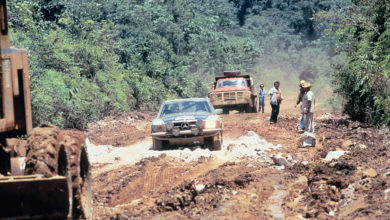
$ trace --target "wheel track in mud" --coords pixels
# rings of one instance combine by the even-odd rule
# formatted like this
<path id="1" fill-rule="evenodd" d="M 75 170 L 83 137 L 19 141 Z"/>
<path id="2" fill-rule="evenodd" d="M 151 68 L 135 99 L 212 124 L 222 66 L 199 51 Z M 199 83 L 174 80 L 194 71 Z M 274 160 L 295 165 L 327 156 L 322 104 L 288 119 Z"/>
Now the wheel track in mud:
<path id="1" fill-rule="evenodd" d="M 167 190 L 180 184 L 186 180 L 191 180 L 197 178 L 197 177 L 206 173 L 211 170 L 218 168 L 224 161 L 213 159 L 209 159 L 209 160 L 194 166 L 189 169 L 188 168 L 187 162 L 177 163 L 167 163 L 162 166 L 158 165 L 154 167 L 151 165 L 146 165 L 143 171 L 144 174 L 137 177 L 130 182 L 126 183 L 121 187 L 117 187 L 116 189 L 112 189 L 109 187 L 108 191 L 114 191 L 115 195 L 112 199 L 109 205 L 110 207 L 114 207 L 130 203 L 131 201 L 139 199 L 146 195 L 152 195 L 161 191 Z M 118 167 L 114 172 L 120 173 L 124 167 Z M 182 167 L 186 167 L 185 168 L 185 172 L 181 172 L 184 170 Z M 103 173 L 98 175 L 105 175 Z"/>

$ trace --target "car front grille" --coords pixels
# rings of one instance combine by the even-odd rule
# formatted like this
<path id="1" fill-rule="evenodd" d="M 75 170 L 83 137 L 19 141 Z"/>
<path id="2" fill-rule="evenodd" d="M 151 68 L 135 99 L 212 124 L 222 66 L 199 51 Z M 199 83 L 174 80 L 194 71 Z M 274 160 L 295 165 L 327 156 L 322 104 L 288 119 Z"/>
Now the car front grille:
<path id="1" fill-rule="evenodd" d="M 217 95 L 217 99 L 220 103 L 221 102 L 223 101 L 223 97 L 222 93 L 218 93 Z"/>
<path id="2" fill-rule="evenodd" d="M 217 100 L 221 102 L 224 101 L 234 101 L 243 100 L 245 99 L 244 94 L 244 92 L 225 92 L 217 94 Z"/>
<path id="3" fill-rule="evenodd" d="M 181 129 L 179 130 L 189 130 L 192 128 L 190 127 L 196 126 L 196 121 L 186 121 L 184 122 L 174 122 L 174 127 L 177 127 Z"/>

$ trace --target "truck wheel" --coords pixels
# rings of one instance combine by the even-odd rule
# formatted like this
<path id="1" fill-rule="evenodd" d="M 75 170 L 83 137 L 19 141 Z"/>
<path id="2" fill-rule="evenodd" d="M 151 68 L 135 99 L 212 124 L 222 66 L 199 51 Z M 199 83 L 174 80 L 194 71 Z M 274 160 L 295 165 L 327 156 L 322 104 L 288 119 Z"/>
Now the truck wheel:
<path id="1" fill-rule="evenodd" d="M 223 108 L 223 114 L 229 114 L 229 110 L 227 108 Z"/>
<path id="2" fill-rule="evenodd" d="M 72 215 L 73 219 L 92 219 L 92 196 L 91 183 L 90 162 L 89 164 L 87 149 L 85 145 L 85 140 L 84 136 L 80 131 L 76 130 L 62 130 L 59 135 L 58 142 L 60 147 L 65 147 L 67 152 L 67 156 L 69 163 L 69 171 L 71 179 L 73 200 L 72 205 Z"/>
<path id="3" fill-rule="evenodd" d="M 247 113 L 251 113 L 252 111 L 252 106 L 251 108 L 250 104 L 246 104 L 248 105 L 245 105 L 245 112 Z"/>
<path id="4" fill-rule="evenodd" d="M 213 151 L 218 151 L 222 149 L 222 134 L 221 132 L 218 136 L 218 139 L 217 140 L 213 140 L 212 149 L 209 149 Z"/>
<path id="5" fill-rule="evenodd" d="M 154 137 L 153 140 L 153 150 L 159 151 L 163 149 L 163 141 L 155 139 Z"/>
<path id="6" fill-rule="evenodd" d="M 257 98 L 254 98 L 252 102 L 253 103 L 252 112 L 253 113 L 257 113 L 258 111 L 258 103 Z"/>

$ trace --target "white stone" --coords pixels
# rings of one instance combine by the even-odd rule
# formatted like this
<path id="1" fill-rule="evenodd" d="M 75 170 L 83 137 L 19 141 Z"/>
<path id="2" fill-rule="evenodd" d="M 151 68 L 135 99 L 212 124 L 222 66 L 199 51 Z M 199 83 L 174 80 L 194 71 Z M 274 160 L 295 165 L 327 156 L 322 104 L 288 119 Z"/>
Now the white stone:
<path id="1" fill-rule="evenodd" d="M 195 184 L 195 189 L 197 192 L 201 192 L 205 187 L 205 185 L 203 184 L 197 184 L 196 186 Z"/>
<path id="2" fill-rule="evenodd" d="M 307 161 L 302 161 L 302 164 L 306 166 L 307 165 L 310 163 Z"/>
<path id="3" fill-rule="evenodd" d="M 247 166 L 249 168 L 255 168 L 257 167 L 249 163 Z"/>
<path id="4" fill-rule="evenodd" d="M 332 161 L 334 159 L 336 160 L 342 156 L 346 153 L 350 152 L 348 151 L 332 151 L 328 152 L 328 153 L 324 160 L 327 161 Z"/>
<path id="5" fill-rule="evenodd" d="M 300 136 L 299 141 L 299 147 L 305 148 L 306 147 L 314 147 L 316 144 L 316 138 L 314 134 L 314 133 L 309 132 L 305 132 Z"/>
<path id="6" fill-rule="evenodd" d="M 328 215 L 333 217 L 335 214 L 335 213 L 332 209 L 328 214 Z"/>
<path id="7" fill-rule="evenodd" d="M 248 136 L 257 136 L 257 134 L 253 131 L 249 131 L 248 134 Z"/>
<path id="8" fill-rule="evenodd" d="M 271 155 L 271 158 L 275 164 L 276 165 L 280 166 L 284 166 L 288 164 L 288 161 L 280 154 L 276 154 L 278 155 Z"/>
<path id="9" fill-rule="evenodd" d="M 360 143 L 359 148 L 364 149 L 368 148 L 367 147 L 366 145 L 362 144 L 361 145 Z"/>
<path id="10" fill-rule="evenodd" d="M 390 188 L 389 188 L 385 190 L 384 189 L 385 197 L 384 199 L 386 200 L 390 197 L 388 195 L 390 192 Z"/>

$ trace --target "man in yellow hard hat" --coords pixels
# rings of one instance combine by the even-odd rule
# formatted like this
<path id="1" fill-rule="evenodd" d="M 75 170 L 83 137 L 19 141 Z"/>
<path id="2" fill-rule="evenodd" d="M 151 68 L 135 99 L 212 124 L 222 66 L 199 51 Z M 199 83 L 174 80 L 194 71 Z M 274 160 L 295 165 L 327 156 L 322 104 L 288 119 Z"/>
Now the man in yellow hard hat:
<path id="1" fill-rule="evenodd" d="M 304 91 L 302 87 L 303 84 L 307 82 L 304 80 L 300 80 L 299 87 L 300 88 L 296 103 L 295 108 L 302 102 L 303 94 L 304 96 Z M 300 122 L 298 129 L 299 134 L 304 132 L 304 114 L 302 114 Z"/>
<path id="2" fill-rule="evenodd" d="M 314 124 L 313 119 L 315 100 L 314 95 L 312 91 L 310 91 L 311 85 L 309 82 L 304 82 L 302 85 L 302 89 L 304 90 L 304 94 L 302 98 L 302 103 L 301 110 L 303 115 L 304 113 L 304 132 L 301 137 L 299 138 L 303 140 L 302 146 L 300 147 L 314 147 L 316 143 L 316 138 L 314 134 Z"/>

